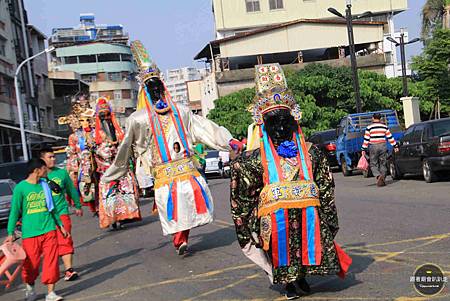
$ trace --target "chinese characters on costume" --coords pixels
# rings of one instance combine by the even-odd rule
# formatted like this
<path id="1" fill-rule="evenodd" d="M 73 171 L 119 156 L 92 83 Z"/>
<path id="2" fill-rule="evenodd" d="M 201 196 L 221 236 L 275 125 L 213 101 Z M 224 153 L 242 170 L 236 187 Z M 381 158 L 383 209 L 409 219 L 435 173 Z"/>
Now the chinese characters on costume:
<path id="1" fill-rule="evenodd" d="M 334 196 L 334 181 L 326 158 L 318 148 L 305 143 L 301 128 L 298 124 L 301 114 L 291 92 L 287 87 L 283 71 L 278 64 L 256 66 L 256 85 L 257 93 L 254 104 L 251 109 L 255 123 L 255 132 L 257 136 L 257 147 L 240 155 L 232 162 L 231 183 L 231 210 L 236 229 L 238 241 L 245 255 L 265 270 L 272 282 L 286 284 L 286 295 L 289 300 L 298 297 L 296 286 L 308 291 L 309 287 L 304 278 L 308 275 L 323 275 L 340 273 L 343 277 L 352 260 L 334 241 L 339 228 Z"/>

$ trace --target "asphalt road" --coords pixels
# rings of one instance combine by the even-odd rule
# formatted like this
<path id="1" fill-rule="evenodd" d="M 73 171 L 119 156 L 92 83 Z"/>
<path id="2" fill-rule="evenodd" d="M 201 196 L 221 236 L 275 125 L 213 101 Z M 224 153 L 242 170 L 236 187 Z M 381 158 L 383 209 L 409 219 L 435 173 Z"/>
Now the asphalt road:
<path id="1" fill-rule="evenodd" d="M 237 243 L 229 212 L 229 180 L 210 180 L 210 186 L 215 198 L 217 220 L 213 224 L 192 230 L 190 240 L 190 254 L 180 258 L 172 247 L 170 238 L 162 236 L 160 224 L 156 216 L 150 216 L 151 206 L 150 200 L 144 200 L 142 208 L 144 217 L 143 222 L 127 225 L 125 230 L 115 231 L 100 230 L 96 219 L 87 214 L 81 218 L 73 217 L 76 252 L 75 266 L 81 275 L 79 280 L 68 283 L 61 280 L 57 286 L 57 291 L 69 300 L 278 300 L 284 300 L 279 287 L 271 287 L 265 275 L 242 254 Z M 348 278 L 342 280 L 335 276 L 309 278 L 313 292 L 301 300 L 429 300 L 417 294 L 409 280 L 418 265 L 430 262 L 440 265 L 448 277 L 450 272 L 450 182 L 427 184 L 418 177 L 396 182 L 388 181 L 389 185 L 384 188 L 376 188 L 373 179 L 365 179 L 360 176 L 345 178 L 335 173 L 336 193 L 341 228 L 337 240 L 354 259 Z M 0 300 L 22 300 L 23 292 L 19 280 L 7 293 L 0 292 Z M 435 299 L 450 300 L 448 285 Z M 43 300 L 44 287 L 39 284 L 38 289 Z M 0 233 L 1 240 L 6 235 L 3 228 Z"/>

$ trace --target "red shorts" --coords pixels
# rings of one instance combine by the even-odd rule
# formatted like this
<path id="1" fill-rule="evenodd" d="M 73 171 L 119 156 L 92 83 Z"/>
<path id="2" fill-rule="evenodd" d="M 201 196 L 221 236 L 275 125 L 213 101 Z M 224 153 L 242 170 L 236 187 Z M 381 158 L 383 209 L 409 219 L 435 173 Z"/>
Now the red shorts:
<path id="1" fill-rule="evenodd" d="M 56 231 L 52 231 L 45 234 L 35 237 L 23 239 L 22 246 L 27 256 L 24 262 L 22 273 L 22 278 L 25 283 L 29 284 L 33 284 L 39 275 L 39 269 L 42 255 L 43 259 L 42 274 L 41 280 L 43 284 L 55 284 L 59 279 L 59 265 L 58 248 Z"/>
<path id="2" fill-rule="evenodd" d="M 71 236 L 64 238 L 61 232 L 57 230 L 58 251 L 58 255 L 61 256 L 71 254 L 75 253 L 74 252 L 73 241 Z M 62 222 L 63 226 L 68 233 L 71 234 L 72 225 L 71 224 L 71 220 L 69 215 L 61 215 L 60 218 Z"/>

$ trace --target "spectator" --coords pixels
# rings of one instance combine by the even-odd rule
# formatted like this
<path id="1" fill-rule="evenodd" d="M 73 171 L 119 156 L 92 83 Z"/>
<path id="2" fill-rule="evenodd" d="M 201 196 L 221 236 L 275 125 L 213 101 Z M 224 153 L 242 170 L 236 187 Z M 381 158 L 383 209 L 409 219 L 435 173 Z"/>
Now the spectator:
<path id="1" fill-rule="evenodd" d="M 368 149 L 369 150 L 370 162 L 370 167 L 373 174 L 377 180 L 377 186 L 379 187 L 386 186 L 385 181 L 387 170 L 387 152 L 386 139 L 394 148 L 395 152 L 399 151 L 397 145 L 388 127 L 381 122 L 381 113 L 374 113 L 372 119 L 372 123 L 366 128 L 364 136 L 364 142 L 362 146 L 362 155 L 365 156 Z"/>

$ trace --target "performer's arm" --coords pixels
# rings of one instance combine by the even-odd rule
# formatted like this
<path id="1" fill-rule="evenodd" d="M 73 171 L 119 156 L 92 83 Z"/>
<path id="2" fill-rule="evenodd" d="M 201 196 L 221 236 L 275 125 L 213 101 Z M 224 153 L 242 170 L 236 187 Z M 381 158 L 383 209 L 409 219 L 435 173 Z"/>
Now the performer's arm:
<path id="1" fill-rule="evenodd" d="M 233 138 L 229 131 L 225 128 L 204 117 L 190 113 L 190 128 L 191 134 L 195 144 L 202 143 L 213 149 L 225 151 L 230 151 L 231 149 L 229 145 L 230 140 Z"/>
<path id="2" fill-rule="evenodd" d="M 80 200 L 78 191 L 75 187 L 72 180 L 66 170 L 64 173 L 65 180 L 64 178 L 65 188 L 65 190 L 74 204 L 76 209 L 80 210 L 82 207 Z"/>
<path id="3" fill-rule="evenodd" d="M 129 169 L 129 160 L 132 154 L 132 146 L 135 140 L 135 135 L 134 133 L 136 124 L 133 118 L 128 118 L 127 120 L 126 133 L 124 138 L 118 148 L 117 154 L 112 165 L 107 169 L 101 180 L 102 182 L 107 183 L 114 181 L 125 175 Z"/>
<path id="4" fill-rule="evenodd" d="M 328 225 L 332 233 L 333 237 L 335 237 L 339 228 L 337 211 L 335 203 L 335 195 L 334 190 L 335 186 L 333 177 L 329 165 L 327 157 L 316 147 L 312 145 L 310 152 L 312 160 L 313 174 L 315 183 L 318 185 L 320 202 L 319 213 L 320 219 Z"/>

